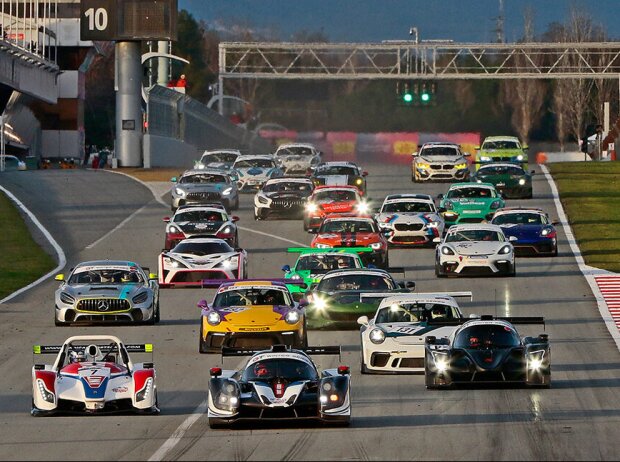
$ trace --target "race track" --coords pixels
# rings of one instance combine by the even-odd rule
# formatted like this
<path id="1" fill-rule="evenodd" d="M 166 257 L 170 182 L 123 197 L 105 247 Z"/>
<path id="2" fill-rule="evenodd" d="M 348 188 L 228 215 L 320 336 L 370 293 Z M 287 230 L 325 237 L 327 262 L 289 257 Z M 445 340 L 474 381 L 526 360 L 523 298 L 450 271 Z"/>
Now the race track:
<path id="1" fill-rule="evenodd" d="M 437 279 L 433 273 L 434 253 L 432 249 L 390 250 L 391 265 L 406 268 L 405 279 L 415 280 L 419 292 L 473 290 L 474 302 L 460 302 L 466 314 L 545 316 L 552 349 L 552 388 L 547 390 L 495 387 L 433 391 L 425 390 L 422 376 L 380 376 L 359 374 L 359 332 L 310 332 L 310 345 L 342 344 L 342 363 L 352 366 L 353 419 L 349 429 L 305 425 L 267 428 L 257 426 L 230 431 L 209 429 L 205 414 L 187 420 L 205 399 L 209 367 L 222 364 L 218 355 L 198 355 L 198 299 L 211 297 L 212 291 L 193 289 L 161 289 L 162 322 L 157 326 L 95 327 L 53 327 L 54 281 L 50 280 L 0 306 L 0 392 L 0 460 L 145 460 L 154 456 L 168 460 L 367 460 L 371 459 L 586 460 L 617 459 L 620 452 L 620 355 L 598 312 L 596 302 L 571 253 L 560 226 L 558 258 L 518 258 L 516 278 Z M 44 170 L 0 174 L 0 184 L 12 192 L 32 210 L 67 253 L 68 269 L 79 261 L 105 258 L 134 260 L 156 271 L 157 257 L 164 243 L 164 217 L 171 214 L 144 186 L 124 176 L 98 171 L 70 170 Z M 30 417 L 32 344 L 61 344 L 69 335 L 113 332 L 129 343 L 150 342 L 154 343 L 161 416 Z M 259 232 L 240 230 L 240 245 L 248 251 L 250 277 L 282 277 L 281 265 L 294 263 L 295 257 L 285 252 L 291 241 L 310 244 L 311 236 L 303 231 L 301 221 L 253 221 L 250 195 L 243 195 L 239 226 Z M 448 184 L 413 185 L 405 166 L 368 166 L 369 197 L 380 201 L 387 193 L 418 192 L 436 195 L 447 190 Z M 537 169 L 532 200 L 508 201 L 508 206 L 520 204 L 541 207 L 557 218 L 548 183 Z M 538 334 L 542 327 L 520 326 L 520 334 Z M 337 360 L 317 357 L 318 364 L 331 367 Z M 233 368 L 237 362 L 229 358 L 224 367 Z"/>

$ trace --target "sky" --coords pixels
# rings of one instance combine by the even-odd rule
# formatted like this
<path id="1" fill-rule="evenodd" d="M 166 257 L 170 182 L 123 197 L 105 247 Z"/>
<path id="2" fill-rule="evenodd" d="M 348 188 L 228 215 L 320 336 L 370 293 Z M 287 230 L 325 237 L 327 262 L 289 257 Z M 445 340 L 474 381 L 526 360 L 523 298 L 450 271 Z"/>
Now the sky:
<path id="1" fill-rule="evenodd" d="M 457 42 L 489 43 L 497 41 L 496 29 L 500 0 L 179 0 L 179 9 L 186 9 L 197 19 L 202 19 L 213 29 L 226 28 L 238 24 L 260 31 L 274 30 L 279 39 L 286 41 L 296 32 L 323 32 L 330 42 L 380 42 L 384 40 L 410 40 L 410 27 L 417 27 L 420 40 L 453 40 Z M 566 23 L 571 7 L 588 14 L 594 22 L 601 24 L 612 40 L 620 38 L 620 0 L 503 0 L 504 10 L 504 32 L 507 43 L 519 40 L 523 34 L 523 18 L 526 7 L 530 7 L 534 14 L 534 34 L 539 35 L 546 31 L 550 22 Z"/>

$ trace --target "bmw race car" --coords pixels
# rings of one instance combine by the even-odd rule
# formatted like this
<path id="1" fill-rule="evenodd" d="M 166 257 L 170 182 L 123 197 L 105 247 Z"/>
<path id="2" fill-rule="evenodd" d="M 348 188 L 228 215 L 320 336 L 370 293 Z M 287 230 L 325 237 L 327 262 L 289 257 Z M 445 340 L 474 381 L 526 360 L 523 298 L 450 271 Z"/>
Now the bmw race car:
<path id="1" fill-rule="evenodd" d="M 315 185 L 341 186 L 348 185 L 357 187 L 364 196 L 367 188 L 366 179 L 368 172 L 364 171 L 357 165 L 351 162 L 334 161 L 319 164 L 312 172 L 311 178 Z"/>
<path id="2" fill-rule="evenodd" d="M 289 265 L 285 265 L 281 268 L 285 273 L 285 279 L 290 279 L 293 281 L 303 281 L 306 285 L 292 284 L 287 286 L 294 297 L 305 293 L 310 286 L 319 282 L 323 275 L 332 270 L 351 268 L 362 268 L 365 267 L 358 253 L 373 252 L 370 247 L 352 247 L 350 248 L 323 249 L 305 248 L 290 248 L 286 250 L 290 253 L 301 253 L 292 269 Z"/>
<path id="3" fill-rule="evenodd" d="M 551 384 L 551 369 L 550 346 L 547 334 L 541 334 L 536 337 L 520 337 L 514 324 L 544 324 L 544 317 L 522 318 L 495 318 L 491 316 L 482 316 L 480 320 L 467 320 L 447 338 L 440 339 L 427 335 L 425 351 L 425 383 L 427 388 L 446 388 L 456 385 L 470 385 L 480 383 L 489 383 L 522 384 L 526 386 L 549 388 Z"/>
<path id="4" fill-rule="evenodd" d="M 499 226 L 491 224 L 467 224 L 451 227 L 436 249 L 435 272 L 437 277 L 472 275 L 492 275 L 515 276 L 516 272 L 514 249 L 511 242 L 515 240 L 514 236 L 507 239 Z"/>
<path id="5" fill-rule="evenodd" d="M 356 186 L 317 186 L 307 201 L 305 208 L 304 223 L 304 231 L 315 232 L 321 225 L 326 216 L 333 213 L 351 213 L 366 214 L 370 211 L 367 202 L 362 199 L 360 192 Z"/>
<path id="6" fill-rule="evenodd" d="M 303 178 L 278 178 L 268 180 L 256 194 L 254 198 L 254 216 L 255 220 L 265 219 L 272 216 L 283 216 L 289 218 L 297 218 L 303 215 L 308 197 L 312 194 L 313 189 L 313 185 L 310 180 Z"/>
<path id="7" fill-rule="evenodd" d="M 439 213 L 431 196 L 423 194 L 396 194 L 387 196 L 375 218 L 380 228 L 385 235 L 389 244 L 396 246 L 435 245 L 432 240 L 443 235 L 445 225 L 443 217 Z"/>
<path id="8" fill-rule="evenodd" d="M 439 210 L 443 215 L 446 226 L 465 223 L 479 223 L 486 220 L 490 220 L 497 209 L 504 207 L 505 203 L 502 197 L 497 191 L 493 185 L 489 183 L 461 183 L 451 185 L 446 195 L 441 194 L 437 197 L 441 200 Z"/>
<path id="9" fill-rule="evenodd" d="M 159 298 L 159 287 L 156 274 L 149 273 L 148 268 L 143 268 L 134 262 L 122 261 L 99 260 L 80 263 L 73 268 L 67 278 L 64 274 L 59 274 L 54 278 L 61 283 L 55 294 L 55 325 L 60 326 L 76 323 L 101 323 L 116 322 L 145 323 L 154 324 L 160 320 Z"/>
<path id="10" fill-rule="evenodd" d="M 528 145 L 522 145 L 517 137 L 511 136 L 487 136 L 484 140 L 481 146 L 476 148 L 478 152 L 476 162 L 476 169 L 489 162 L 510 162 L 523 163 L 527 170 L 528 154 L 527 155 Z"/>
<path id="11" fill-rule="evenodd" d="M 324 275 L 318 284 L 307 292 L 308 305 L 306 309 L 309 328 L 348 328 L 355 327 L 358 318 L 363 315 L 374 316 L 381 299 L 389 295 L 411 292 L 415 291 L 415 283 L 411 281 L 397 282 L 388 271 L 374 268 L 364 268 L 362 269 L 351 269 L 333 270 Z M 374 298 L 370 296 L 371 292 L 375 294 Z M 360 298 L 361 294 L 365 295 L 364 299 Z"/>
<path id="12" fill-rule="evenodd" d="M 219 352 L 222 346 L 233 347 L 266 347 L 276 344 L 284 344 L 295 347 L 307 347 L 306 320 L 304 306 L 295 301 L 284 283 L 277 280 L 249 280 L 224 282 L 205 280 L 202 287 L 219 287 L 212 303 L 208 304 L 204 299 L 197 304 L 201 311 L 201 329 L 199 337 L 199 353 Z"/>
<path id="13" fill-rule="evenodd" d="M 222 205 L 216 204 L 201 206 L 183 206 L 177 209 L 173 217 L 166 217 L 162 220 L 167 223 L 164 249 L 169 250 L 184 239 L 192 237 L 215 237 L 226 240 L 233 247 L 238 247 L 238 233 L 236 223 L 239 219 L 237 216 L 230 216 Z"/>
<path id="14" fill-rule="evenodd" d="M 240 192 L 254 192 L 262 188 L 269 179 L 282 177 L 283 173 L 281 169 L 277 164 L 273 156 L 269 155 L 242 155 L 237 158 L 234 164 L 233 168 L 238 176 L 237 185 Z"/>
<path id="15" fill-rule="evenodd" d="M 276 345 L 264 351 L 223 348 L 222 357 L 233 356 L 251 355 L 250 359 L 238 370 L 223 370 L 219 367 L 211 368 L 208 395 L 208 420 L 210 427 L 230 426 L 236 422 L 248 420 L 281 422 L 285 420 L 299 421 L 310 420 L 326 423 L 348 425 L 351 417 L 350 380 L 350 368 L 345 366 L 319 371 L 310 357 L 312 355 L 340 355 L 340 346 L 311 347 L 300 349 L 291 349 L 281 345 Z"/>
<path id="16" fill-rule="evenodd" d="M 320 163 L 322 154 L 314 145 L 307 143 L 287 143 L 279 146 L 274 154 L 277 161 L 279 162 L 284 174 L 288 176 L 300 175 L 304 176 L 314 167 Z"/>
<path id="17" fill-rule="evenodd" d="M 439 181 L 451 180 L 454 181 L 466 181 L 469 176 L 469 171 L 467 159 L 471 154 L 462 151 L 460 145 L 455 143 L 441 142 L 427 142 L 422 145 L 419 151 L 412 154 L 412 182 Z"/>
<path id="18" fill-rule="evenodd" d="M 161 288 L 178 287 L 200 287 L 203 279 L 242 279 L 247 277 L 247 252 L 243 249 L 231 247 L 225 240 L 216 238 L 189 238 L 181 241 L 175 247 L 168 251 L 164 250 L 161 254 L 159 260 L 159 284 Z"/>
<path id="19" fill-rule="evenodd" d="M 174 177 L 170 180 L 174 185 L 171 190 L 171 196 L 172 200 L 171 209 L 175 212 L 181 205 L 197 205 L 220 202 L 225 206 L 227 210 L 236 210 L 239 206 L 239 198 L 237 186 L 225 172 L 215 169 L 200 169 L 198 170 L 189 170 L 183 173 L 180 178 Z"/>
<path id="20" fill-rule="evenodd" d="M 96 414 L 114 412 L 131 412 L 151 414 L 159 414 L 157 395 L 156 373 L 152 362 L 133 363 L 128 353 L 153 352 L 152 344 L 123 344 L 118 337 L 107 335 L 85 335 L 69 337 L 62 346 L 35 345 L 33 351 L 35 355 L 48 354 L 56 354 L 56 359 L 53 364 L 34 364 L 32 371 L 32 416 L 39 416 L 58 414 L 76 413 Z"/>
<path id="21" fill-rule="evenodd" d="M 481 166 L 479 170 L 471 177 L 471 182 L 488 183 L 493 184 L 498 192 L 505 198 L 522 198 L 529 199 L 533 197 L 532 180 L 532 176 L 536 173 L 532 170 L 531 172 L 526 171 L 520 164 L 504 162 L 493 162 Z"/>
<path id="22" fill-rule="evenodd" d="M 393 295 L 382 299 L 376 313 L 371 320 L 366 315 L 359 318 L 361 341 L 361 373 L 424 373 L 425 340 L 427 336 L 446 337 L 456 329 L 454 322 L 462 320 L 464 317 L 455 298 L 460 297 L 472 298 L 472 292 L 448 292 L 444 293 L 416 293 Z M 364 300 L 364 293 L 360 298 Z"/>
<path id="23" fill-rule="evenodd" d="M 557 244 L 557 232 L 554 226 L 555 222 L 550 220 L 549 215 L 540 209 L 515 207 L 501 209 L 496 212 L 491 222 L 492 224 L 499 225 L 508 238 L 515 238 L 512 242 L 516 255 L 542 255 L 557 256 L 558 251 Z"/>

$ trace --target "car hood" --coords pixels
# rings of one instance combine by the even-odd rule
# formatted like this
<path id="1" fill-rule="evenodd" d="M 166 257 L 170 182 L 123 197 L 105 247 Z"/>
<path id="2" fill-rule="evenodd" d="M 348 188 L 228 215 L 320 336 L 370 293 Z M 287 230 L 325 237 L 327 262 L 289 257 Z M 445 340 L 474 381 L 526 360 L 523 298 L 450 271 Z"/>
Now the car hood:
<path id="1" fill-rule="evenodd" d="M 282 163 L 287 164 L 291 163 L 296 164 L 310 165 L 315 157 L 313 156 L 291 154 L 287 155 L 278 156 L 278 158 Z"/>
<path id="2" fill-rule="evenodd" d="M 376 242 L 381 242 L 378 233 L 363 232 L 365 233 L 360 232 L 356 233 L 326 233 L 317 235 L 316 242 L 332 243 L 331 244 L 343 247 L 359 246 L 364 247 Z"/>
<path id="3" fill-rule="evenodd" d="M 524 155 L 524 151 L 520 149 L 486 149 L 484 150 L 480 150 L 480 155 L 499 156 L 513 156 Z"/>
<path id="4" fill-rule="evenodd" d="M 438 163 L 447 164 L 445 163 L 454 164 L 466 162 L 465 158 L 462 156 L 452 156 L 434 155 L 432 156 L 420 156 L 419 159 L 429 164 Z"/>
<path id="5" fill-rule="evenodd" d="M 255 305 L 251 306 L 236 306 L 217 308 L 211 308 L 220 314 L 221 319 L 235 326 L 249 326 L 253 327 L 264 326 L 271 326 L 283 320 L 285 315 L 290 311 L 296 309 L 288 306 L 260 305 Z"/>
<path id="6" fill-rule="evenodd" d="M 496 184 L 500 182 L 509 185 L 517 184 L 520 179 L 527 179 L 527 175 L 521 175 L 499 174 L 492 175 L 479 175 L 475 178 L 485 183 L 489 183 Z"/>
<path id="7" fill-rule="evenodd" d="M 512 351 L 512 348 L 495 348 L 493 349 L 468 349 L 464 350 L 474 363 L 477 366 L 481 369 L 488 370 L 493 370 L 502 366 Z"/>
<path id="8" fill-rule="evenodd" d="M 490 241 L 491 242 L 483 241 L 470 241 L 466 242 L 461 242 L 449 243 L 455 249 L 458 254 L 467 256 L 476 255 L 488 255 L 497 253 L 501 247 L 507 244 L 506 242 Z"/>
<path id="9" fill-rule="evenodd" d="M 321 210 L 328 213 L 332 213 L 347 212 L 353 210 L 355 203 L 354 201 L 346 201 L 340 202 L 333 201 L 329 202 L 318 202 L 319 208 Z"/>
<path id="10" fill-rule="evenodd" d="M 481 209 L 488 208 L 495 200 L 499 200 L 499 198 L 469 198 L 451 199 L 451 198 L 446 200 L 449 201 L 453 204 L 453 209 L 457 210 L 474 209 Z"/>
<path id="11" fill-rule="evenodd" d="M 187 192 L 220 192 L 224 189 L 231 186 L 224 183 L 215 183 L 211 184 L 205 183 L 185 183 L 181 184 L 177 184 L 177 188 L 181 189 Z"/>
<path id="12" fill-rule="evenodd" d="M 380 223 L 404 223 L 408 224 L 419 223 L 426 224 L 433 221 L 440 221 L 440 217 L 436 214 L 432 213 L 384 213 L 377 215 L 377 221 Z"/>
<path id="13" fill-rule="evenodd" d="M 349 305 L 356 307 L 373 308 L 377 308 L 382 298 L 368 298 L 363 302 L 360 301 L 360 294 L 365 293 L 379 292 L 382 293 L 386 291 L 380 290 L 375 291 L 371 290 L 352 290 L 348 291 L 327 292 L 330 304 Z"/>
<path id="14" fill-rule="evenodd" d="M 322 184 L 329 185 L 348 185 L 348 181 L 349 177 L 348 175 L 317 175 L 315 178 L 319 180 Z"/>
<path id="15" fill-rule="evenodd" d="M 249 168 L 237 168 L 236 170 L 239 174 L 240 177 L 262 177 L 270 175 L 274 169 L 270 168 L 251 167 Z"/>
<path id="16" fill-rule="evenodd" d="M 271 199 L 304 199 L 308 197 L 310 193 L 301 191 L 287 191 L 285 192 L 274 192 L 262 193 L 267 197 Z"/>
<path id="17" fill-rule="evenodd" d="M 59 290 L 69 294 L 76 298 L 130 298 L 146 287 L 144 285 L 136 283 L 131 283 L 129 284 L 88 284 L 68 285 Z"/>
<path id="18" fill-rule="evenodd" d="M 179 253 L 175 253 L 171 252 L 167 254 L 168 256 L 195 266 L 204 266 L 211 267 L 216 265 L 236 255 L 236 252 L 232 252 L 212 254 L 201 256 L 191 254 Z"/>
<path id="19" fill-rule="evenodd" d="M 502 230 L 506 236 L 514 236 L 518 238 L 532 238 L 539 237 L 542 229 L 549 225 L 533 224 L 507 224 L 505 225 L 501 225 Z"/>

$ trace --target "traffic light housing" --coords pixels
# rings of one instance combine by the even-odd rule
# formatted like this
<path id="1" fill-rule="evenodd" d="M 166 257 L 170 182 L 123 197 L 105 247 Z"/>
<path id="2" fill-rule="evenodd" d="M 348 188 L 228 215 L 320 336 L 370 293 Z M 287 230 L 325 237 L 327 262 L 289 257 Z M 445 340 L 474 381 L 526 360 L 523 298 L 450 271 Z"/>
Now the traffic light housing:
<path id="1" fill-rule="evenodd" d="M 427 106 L 436 104 L 435 98 L 436 88 L 436 84 L 433 82 L 397 82 L 396 92 L 399 103 L 405 106 Z"/>

